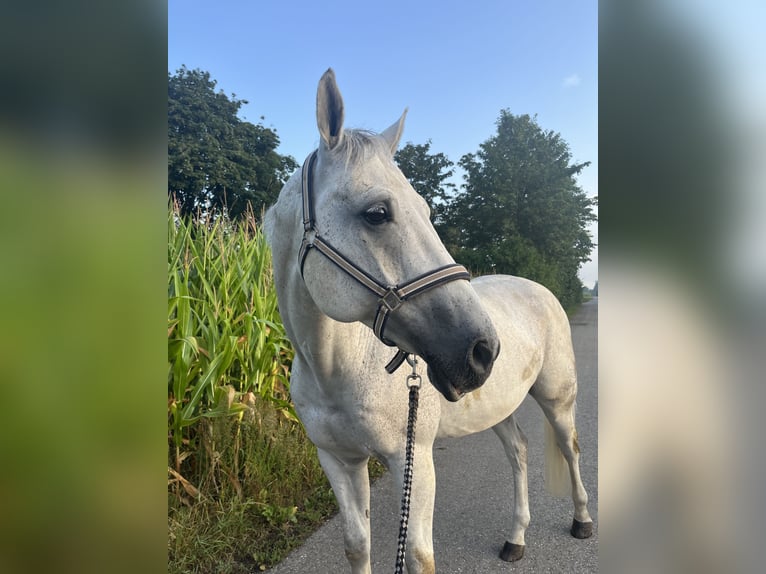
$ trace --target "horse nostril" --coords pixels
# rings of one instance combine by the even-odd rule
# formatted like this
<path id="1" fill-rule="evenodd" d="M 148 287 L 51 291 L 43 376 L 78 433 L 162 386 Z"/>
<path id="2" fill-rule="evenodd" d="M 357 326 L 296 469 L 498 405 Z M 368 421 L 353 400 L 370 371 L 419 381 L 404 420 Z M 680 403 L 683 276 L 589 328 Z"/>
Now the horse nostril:
<path id="1" fill-rule="evenodd" d="M 471 366 L 477 374 L 484 374 L 490 371 L 496 356 L 496 354 L 489 342 L 483 339 L 479 339 L 474 344 L 469 356 L 469 362 Z"/>

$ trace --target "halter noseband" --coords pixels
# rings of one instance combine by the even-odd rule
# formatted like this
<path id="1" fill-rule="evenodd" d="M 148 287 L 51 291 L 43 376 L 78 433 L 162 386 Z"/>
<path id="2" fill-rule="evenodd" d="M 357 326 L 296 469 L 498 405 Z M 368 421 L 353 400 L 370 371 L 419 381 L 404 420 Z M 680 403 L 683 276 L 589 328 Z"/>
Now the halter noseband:
<path id="1" fill-rule="evenodd" d="M 377 310 L 373 324 L 373 332 L 385 344 L 392 347 L 397 345 L 384 337 L 384 330 L 390 313 L 396 310 L 405 302 L 417 295 L 454 280 L 470 280 L 470 275 L 464 267 L 453 263 L 438 268 L 399 285 L 385 285 L 356 265 L 320 236 L 316 226 L 313 196 L 313 180 L 312 175 L 317 156 L 317 149 L 308 156 L 302 167 L 302 192 L 304 233 L 299 253 L 300 272 L 302 277 L 306 257 L 312 248 L 316 249 L 346 273 L 379 298 Z M 403 363 L 407 353 L 400 349 L 386 367 L 387 372 L 392 373 Z"/>

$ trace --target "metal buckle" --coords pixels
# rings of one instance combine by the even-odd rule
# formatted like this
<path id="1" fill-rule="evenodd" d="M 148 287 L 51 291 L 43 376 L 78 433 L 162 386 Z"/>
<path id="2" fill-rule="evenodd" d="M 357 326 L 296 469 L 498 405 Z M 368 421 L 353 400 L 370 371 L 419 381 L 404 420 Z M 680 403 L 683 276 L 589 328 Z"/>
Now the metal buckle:
<path id="1" fill-rule="evenodd" d="M 317 236 L 318 235 L 316 229 L 310 228 L 306 230 L 305 229 L 303 238 L 307 245 L 313 247 Z"/>
<path id="2" fill-rule="evenodd" d="M 387 307 L 389 311 L 394 311 L 404 302 L 398 295 L 395 291 L 395 287 L 389 287 L 387 292 L 383 296 L 380 300 L 382 304 L 383 304 Z"/>

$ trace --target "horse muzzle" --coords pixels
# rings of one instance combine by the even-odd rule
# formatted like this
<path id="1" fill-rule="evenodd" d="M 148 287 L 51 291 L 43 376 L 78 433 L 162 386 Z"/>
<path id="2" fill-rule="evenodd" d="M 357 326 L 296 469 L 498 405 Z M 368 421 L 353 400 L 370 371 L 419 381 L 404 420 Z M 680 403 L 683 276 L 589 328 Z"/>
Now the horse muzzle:
<path id="1" fill-rule="evenodd" d="M 430 355 L 424 352 L 423 357 L 428 364 L 427 374 L 431 383 L 448 401 L 455 402 L 459 400 L 466 394 L 482 386 L 490 375 L 495 361 L 500 351 L 500 344 L 497 336 L 492 333 L 493 336 L 477 338 L 469 345 L 467 351 L 461 359 L 458 354 L 446 355 Z"/>

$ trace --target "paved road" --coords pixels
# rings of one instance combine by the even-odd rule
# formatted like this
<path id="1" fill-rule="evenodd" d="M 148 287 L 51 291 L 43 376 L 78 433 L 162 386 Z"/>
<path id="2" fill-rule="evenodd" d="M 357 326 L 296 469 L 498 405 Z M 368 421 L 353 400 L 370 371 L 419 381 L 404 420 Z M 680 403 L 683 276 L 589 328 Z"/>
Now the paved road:
<path id="1" fill-rule="evenodd" d="M 468 574 L 565 572 L 581 573 L 598 571 L 597 408 L 598 401 L 597 374 L 597 346 L 598 300 L 594 299 L 584 305 L 571 321 L 579 381 L 577 424 L 581 454 L 581 471 L 584 484 L 590 498 L 589 509 L 594 522 L 594 536 L 587 540 L 573 539 L 568 532 L 572 518 L 572 500 L 555 498 L 545 492 L 543 484 L 543 414 L 529 396 L 518 410 L 518 421 L 529 440 L 529 488 L 531 523 L 526 535 L 527 548 L 523 559 L 515 563 L 502 562 L 498 557 L 510 526 L 512 502 L 512 473 L 499 441 L 491 430 L 462 438 L 436 441 L 434 451 L 437 479 L 436 506 L 434 520 L 434 548 L 438 574 L 464 573 Z M 270 572 L 277 574 L 332 574 L 350 571 L 344 555 L 340 516 L 335 516 Z M 398 523 L 399 494 L 395 493 L 391 476 L 386 474 L 374 484 L 371 495 L 372 567 L 374 574 L 391 573 L 394 569 Z"/>

